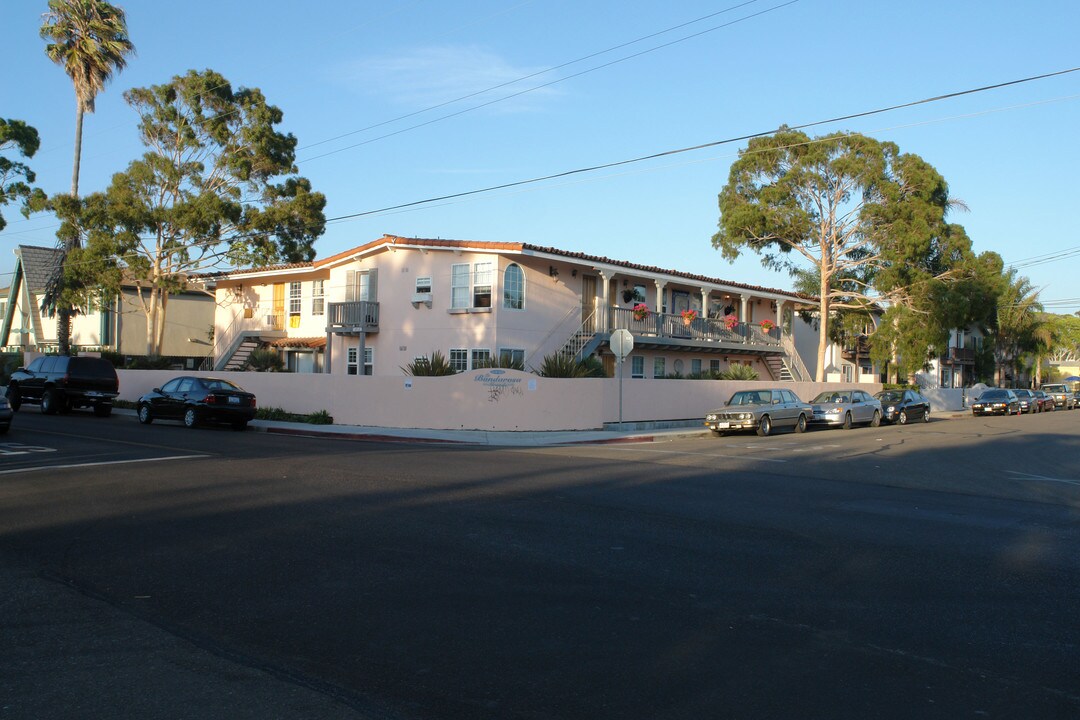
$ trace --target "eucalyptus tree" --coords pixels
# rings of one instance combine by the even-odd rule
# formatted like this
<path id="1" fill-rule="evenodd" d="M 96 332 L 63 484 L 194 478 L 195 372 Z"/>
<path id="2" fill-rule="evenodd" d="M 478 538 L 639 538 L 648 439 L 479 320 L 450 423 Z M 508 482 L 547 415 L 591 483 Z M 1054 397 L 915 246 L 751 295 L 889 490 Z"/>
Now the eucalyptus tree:
<path id="1" fill-rule="evenodd" d="M 78 198 L 84 114 L 94 112 L 96 98 L 110 79 L 125 68 L 128 56 L 134 53 L 134 46 L 128 35 L 125 12 L 121 9 L 103 0 L 49 0 L 48 12 L 44 14 L 40 34 L 47 44 L 45 50 L 47 57 L 62 67 L 72 81 L 76 99 L 76 120 L 74 158 L 70 197 Z M 51 277 L 42 305 L 46 311 L 57 315 L 57 333 L 60 353 L 70 353 L 70 325 L 74 308 L 60 302 L 63 290 L 60 284 L 68 272 Z M 66 255 L 74 246 L 64 244 L 66 266 Z"/>
<path id="2" fill-rule="evenodd" d="M 36 129 L 20 120 L 0 118 L 0 207 L 20 200 L 23 204 L 23 214 L 28 216 L 30 200 L 43 195 L 42 191 L 33 188 L 31 184 L 35 181 L 35 174 L 27 164 L 7 155 L 12 151 L 27 159 L 32 158 L 41 143 Z M 0 231 L 6 227 L 6 221 L 0 212 Z"/>
<path id="3" fill-rule="evenodd" d="M 211 70 L 191 71 L 164 84 L 126 91 L 124 98 L 140 117 L 139 132 L 147 151 L 114 177 L 106 192 L 93 195 L 70 213 L 65 232 L 79 234 L 87 246 L 74 255 L 82 268 L 94 269 L 95 285 L 117 292 L 121 283 L 135 288 L 147 321 L 147 354 L 159 355 L 162 344 L 169 296 L 188 287 L 192 275 L 234 267 L 312 260 L 315 253 L 313 244 L 325 229 L 325 196 L 313 190 L 308 180 L 295 174 L 296 138 L 277 129 L 284 116 L 257 88 L 234 88 L 223 76 Z"/>
<path id="4" fill-rule="evenodd" d="M 857 134 L 838 133 L 812 139 L 807 134 L 783 127 L 772 135 L 752 139 L 731 167 L 728 181 L 719 195 L 720 226 L 712 241 L 726 259 L 733 260 L 746 248 L 758 252 L 765 267 L 812 274 L 817 280 L 819 338 L 817 358 L 817 381 L 824 380 L 825 353 L 830 342 L 830 325 L 836 312 L 855 310 L 865 313 L 881 303 L 911 307 L 928 294 L 927 281 L 941 274 L 936 266 L 908 275 L 897 269 L 922 262 L 937 237 L 949 246 L 940 248 L 941 258 L 953 262 L 959 250 L 959 233 L 944 232 L 944 217 L 949 207 L 948 188 L 941 176 L 916 155 L 901 155 L 896 145 Z M 878 277 L 892 267 L 894 272 L 879 284 Z"/>

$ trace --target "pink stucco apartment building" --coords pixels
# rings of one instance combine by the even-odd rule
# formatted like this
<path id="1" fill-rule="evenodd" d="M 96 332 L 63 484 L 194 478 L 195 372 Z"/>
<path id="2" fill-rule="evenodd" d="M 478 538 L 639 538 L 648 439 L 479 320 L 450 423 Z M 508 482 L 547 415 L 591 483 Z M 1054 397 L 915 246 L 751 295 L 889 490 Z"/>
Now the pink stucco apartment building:
<path id="1" fill-rule="evenodd" d="M 293 372 L 401 376 L 403 365 L 439 350 L 460 371 L 470 370 L 497 356 L 521 359 L 526 369 L 538 369 L 545 356 L 562 351 L 577 356 L 598 355 L 612 374 L 616 363 L 607 343 L 614 329 L 629 329 L 635 340 L 634 350 L 622 366 L 625 377 L 652 378 L 690 375 L 723 370 L 734 364 L 751 364 L 765 380 L 811 379 L 793 341 L 796 309 L 815 306 L 814 299 L 797 293 L 523 243 L 407 238 L 387 235 L 344 252 L 310 262 L 224 272 L 204 277 L 215 289 L 214 357 L 216 369 L 240 369 L 253 348 L 276 348 Z"/>

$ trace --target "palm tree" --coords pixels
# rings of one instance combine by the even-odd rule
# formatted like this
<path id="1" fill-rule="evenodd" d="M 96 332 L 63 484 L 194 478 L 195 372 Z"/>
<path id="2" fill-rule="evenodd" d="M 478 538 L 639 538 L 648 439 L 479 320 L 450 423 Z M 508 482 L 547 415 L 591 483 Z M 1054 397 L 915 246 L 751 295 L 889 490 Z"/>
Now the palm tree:
<path id="1" fill-rule="evenodd" d="M 1043 307 L 1039 301 L 1039 292 L 1026 277 L 1018 276 L 1015 269 L 1010 269 L 1005 275 L 1005 288 L 998 300 L 994 347 L 997 364 L 997 385 L 1003 385 L 1005 364 L 1010 362 L 1014 367 L 1014 377 L 1019 368 L 1019 364 L 1022 354 L 1036 349 L 1040 343 L 1048 343 L 1046 322 L 1042 314 Z"/>
<path id="2" fill-rule="evenodd" d="M 71 196 L 77 199 L 81 156 L 83 118 L 85 113 L 94 111 L 96 95 L 103 90 L 106 83 L 126 66 L 126 57 L 134 52 L 134 46 L 128 36 L 124 11 L 103 0 L 48 0 L 49 11 L 44 14 L 40 34 L 47 43 L 46 54 L 49 59 L 62 66 L 72 80 L 76 97 L 76 131 Z M 65 283 L 61 271 L 50 279 L 43 305 L 58 315 L 57 330 L 60 353 L 70 353 L 70 327 L 72 310 L 60 298 Z M 79 239 L 75 236 L 63 242 L 65 254 L 77 246 Z"/>

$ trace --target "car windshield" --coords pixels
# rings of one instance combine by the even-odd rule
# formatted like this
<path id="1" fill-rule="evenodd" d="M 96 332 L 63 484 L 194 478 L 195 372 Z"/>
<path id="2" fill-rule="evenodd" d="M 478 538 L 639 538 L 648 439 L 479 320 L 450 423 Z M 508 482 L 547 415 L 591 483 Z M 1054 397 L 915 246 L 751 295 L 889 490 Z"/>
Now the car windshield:
<path id="1" fill-rule="evenodd" d="M 998 391 L 987 391 L 980 397 L 980 401 L 1003 400 L 1007 399 L 1007 395 L 1005 391 L 996 390 Z"/>
<path id="2" fill-rule="evenodd" d="M 727 405 L 746 405 L 767 404 L 772 402 L 772 391 L 741 391 L 734 394 Z"/>
<path id="3" fill-rule="evenodd" d="M 875 397 L 884 402 L 899 402 L 903 400 L 903 395 L 901 392 L 893 391 L 884 391 L 875 395 Z"/>
<path id="4" fill-rule="evenodd" d="M 1048 392 L 1065 392 L 1065 385 L 1044 385 L 1042 388 L 1043 391 Z"/>
<path id="5" fill-rule="evenodd" d="M 851 402 L 851 397 L 850 393 L 845 392 L 827 391 L 819 394 L 812 402 L 816 404 L 833 403 L 847 403 Z"/>

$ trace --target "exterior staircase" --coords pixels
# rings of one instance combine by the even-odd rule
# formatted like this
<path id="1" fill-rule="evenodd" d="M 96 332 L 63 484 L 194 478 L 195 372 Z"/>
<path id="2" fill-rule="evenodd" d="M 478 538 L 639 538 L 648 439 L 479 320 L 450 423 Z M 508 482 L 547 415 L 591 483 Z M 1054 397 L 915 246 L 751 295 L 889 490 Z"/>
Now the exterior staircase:
<path id="1" fill-rule="evenodd" d="M 772 377 L 779 382 L 794 382 L 794 377 L 785 357 L 778 355 L 767 355 L 764 359 Z"/>
<path id="2" fill-rule="evenodd" d="M 262 341 L 257 337 L 245 337 L 240 343 L 224 365 L 219 369 L 226 370 L 243 370 L 252 352 L 260 347 Z"/>

